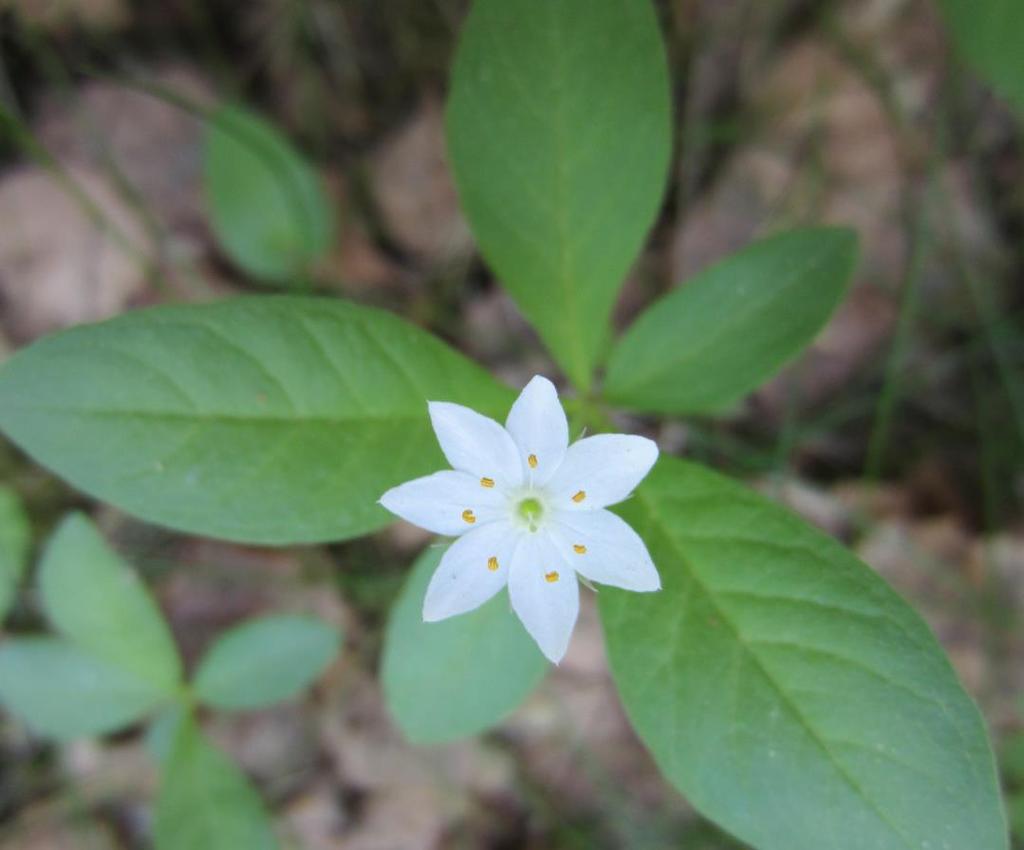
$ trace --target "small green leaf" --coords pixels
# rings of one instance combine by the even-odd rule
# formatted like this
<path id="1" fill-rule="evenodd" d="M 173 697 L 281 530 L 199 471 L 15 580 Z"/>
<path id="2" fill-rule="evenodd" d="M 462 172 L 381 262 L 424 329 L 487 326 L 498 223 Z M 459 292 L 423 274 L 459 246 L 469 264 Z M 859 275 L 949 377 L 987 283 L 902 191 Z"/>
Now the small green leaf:
<path id="1" fill-rule="evenodd" d="M 1024 792 L 1008 795 L 1007 802 L 1008 817 L 1013 835 L 1019 840 L 1024 840 Z"/>
<path id="2" fill-rule="evenodd" d="M 550 666 L 512 612 L 504 591 L 474 611 L 439 622 L 425 623 L 422 618 L 422 604 L 429 581 L 444 551 L 436 547 L 426 550 L 418 559 L 390 615 L 386 633 L 381 675 L 386 700 L 393 716 L 408 739 L 419 744 L 439 743 L 469 736 L 491 727 L 516 707 L 536 687 Z"/>
<path id="3" fill-rule="evenodd" d="M 161 764 L 165 763 L 172 753 L 176 741 L 184 724 L 188 722 L 190 718 L 188 710 L 182 703 L 172 703 L 163 708 L 148 724 L 144 740 L 144 744 L 147 752 L 153 760 Z"/>
<path id="4" fill-rule="evenodd" d="M 855 264 L 857 245 L 854 232 L 837 228 L 807 228 L 768 238 L 711 267 L 686 284 L 655 303 L 630 327 L 611 354 L 604 393 L 609 402 L 640 411 L 670 413 L 704 413 L 719 410 L 756 387 L 811 341 L 839 303 Z"/>
<path id="5" fill-rule="evenodd" d="M 874 850 L 878 848 L 1004 850 L 1006 835 L 993 758 L 983 721 L 924 622 L 873 572 L 834 541 L 754 493 L 696 465 L 665 456 L 620 512 L 644 537 L 663 580 L 661 592 L 635 595 L 603 587 L 599 597 L 611 668 L 628 715 L 664 773 L 701 812 L 760 850 Z"/>
<path id="6" fill-rule="evenodd" d="M 156 850 L 275 850 L 278 846 L 270 818 L 259 797 L 240 770 L 226 757 L 205 740 L 192 721 L 185 721 L 179 729 L 171 756 L 164 764 L 154 826 L 154 841 Z"/>
<path id="7" fill-rule="evenodd" d="M 259 117 L 237 106 L 223 107 L 211 117 L 205 153 L 206 191 L 214 232 L 227 254 L 244 270 L 257 279 L 286 284 L 300 283 L 309 266 L 330 247 L 335 224 L 331 207 L 316 173 L 297 151 L 271 126 Z"/>
<path id="8" fill-rule="evenodd" d="M 427 400 L 448 400 L 504 417 L 513 395 L 485 372 L 427 333 L 388 313 L 336 300 L 269 296 L 234 299 L 222 303 L 154 308 L 52 335 L 17 353 L 0 368 L 0 427 L 34 458 L 85 491 L 148 520 L 185 531 L 253 543 L 280 544 L 346 539 L 383 527 L 393 519 L 376 501 L 390 486 L 446 467 L 429 423 Z"/>
<path id="9" fill-rule="evenodd" d="M 0 648 L 0 699 L 6 708 L 39 733 L 62 739 L 107 733 L 126 726 L 152 710 L 168 697 L 148 682 L 63 640 L 48 638 L 7 640 Z"/>
<path id="10" fill-rule="evenodd" d="M 9 610 L 27 565 L 31 539 L 31 530 L 28 517 L 16 492 L 8 487 L 0 485 L 0 622 L 4 619 Z"/>
<path id="11" fill-rule="evenodd" d="M 180 685 L 181 666 L 176 647 L 161 612 L 136 574 L 109 547 L 89 520 L 82 514 L 73 514 L 62 522 L 48 543 L 42 557 L 38 578 L 44 606 L 53 625 L 58 631 L 93 655 L 118 667 L 169 695 L 176 693 Z"/>
<path id="12" fill-rule="evenodd" d="M 339 652 L 341 635 L 334 629 L 316 618 L 293 615 L 281 615 L 262 618 L 241 624 L 219 637 L 202 661 L 196 674 L 193 686 L 197 697 L 207 704 L 224 709 L 244 709 L 260 707 L 290 698 L 311 684 L 326 668 Z"/>
<path id="13" fill-rule="evenodd" d="M 1010 784 L 1024 786 L 1024 732 L 1018 732 L 1003 743 L 1000 756 L 1000 763 L 1007 779 Z"/>
<path id="14" fill-rule="evenodd" d="M 608 338 L 608 317 L 625 276 L 656 216 L 665 183 L 671 147 L 671 102 L 664 50 L 653 8 L 648 0 L 475 0 L 459 41 L 446 117 L 448 146 L 462 205 L 486 259 L 576 385 L 585 390 Z"/>
<path id="15" fill-rule="evenodd" d="M 953 43 L 963 58 L 990 82 L 995 90 L 1020 110 L 1024 111 L 1024 63 L 1021 59 L 1021 46 L 1024 42 L 1024 4 L 1019 0 L 986 0 L 982 5 L 975 0 L 939 0 L 940 7 L 945 14 Z"/>

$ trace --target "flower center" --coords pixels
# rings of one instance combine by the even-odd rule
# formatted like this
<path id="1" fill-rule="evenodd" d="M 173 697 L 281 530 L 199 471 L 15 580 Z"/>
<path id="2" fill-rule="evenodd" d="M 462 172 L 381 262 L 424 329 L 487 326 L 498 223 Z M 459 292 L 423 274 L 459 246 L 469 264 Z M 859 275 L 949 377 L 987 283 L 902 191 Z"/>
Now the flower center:
<path id="1" fill-rule="evenodd" d="M 542 516 L 544 511 L 542 503 L 536 498 L 532 497 L 528 497 L 519 502 L 517 509 L 520 518 L 530 526 L 531 530 L 535 530 Z"/>
<path id="2" fill-rule="evenodd" d="M 552 519 L 550 499 L 545 491 L 529 487 L 525 487 L 509 493 L 507 505 L 508 515 L 511 522 L 520 529 L 532 532 L 537 532 Z"/>

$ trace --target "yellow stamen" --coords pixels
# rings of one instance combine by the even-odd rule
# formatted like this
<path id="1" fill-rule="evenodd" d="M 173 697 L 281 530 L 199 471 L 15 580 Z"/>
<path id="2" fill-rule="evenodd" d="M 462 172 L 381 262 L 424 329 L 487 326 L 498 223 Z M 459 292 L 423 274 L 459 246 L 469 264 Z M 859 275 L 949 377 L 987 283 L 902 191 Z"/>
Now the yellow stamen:
<path id="1" fill-rule="evenodd" d="M 488 558 L 487 565 L 487 569 L 493 572 L 499 570 L 499 566 L 498 559 L 494 556 Z"/>
<path id="2" fill-rule="evenodd" d="M 538 460 L 535 454 L 530 454 L 528 457 L 528 463 L 531 468 L 536 468 L 538 465 Z"/>
<path id="3" fill-rule="evenodd" d="M 480 481 L 481 486 L 487 488 L 494 488 L 495 484 L 494 480 L 488 477 L 482 477 Z"/>
<path id="4" fill-rule="evenodd" d="M 587 552 L 587 547 L 582 544 L 574 544 L 573 548 L 576 553 L 582 555 Z"/>
<path id="5" fill-rule="evenodd" d="M 552 571 L 545 574 L 545 580 L 549 583 L 553 583 L 558 581 L 559 577 L 559 573 L 556 571 Z"/>
<path id="6" fill-rule="evenodd" d="M 475 523 L 476 519 L 475 515 L 471 509 L 465 509 L 461 515 L 463 520 L 467 523 L 471 524 Z"/>
<path id="7" fill-rule="evenodd" d="M 586 494 L 584 490 L 580 490 L 572 496 L 572 500 L 576 503 L 580 503 L 586 498 Z"/>

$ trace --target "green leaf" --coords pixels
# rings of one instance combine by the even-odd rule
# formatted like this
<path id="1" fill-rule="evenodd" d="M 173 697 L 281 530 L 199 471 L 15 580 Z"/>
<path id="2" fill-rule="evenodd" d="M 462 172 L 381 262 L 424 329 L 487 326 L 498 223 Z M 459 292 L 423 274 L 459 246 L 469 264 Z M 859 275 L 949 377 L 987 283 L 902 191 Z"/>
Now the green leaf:
<path id="1" fill-rule="evenodd" d="M 68 738 L 108 733 L 132 723 L 167 699 L 167 695 L 148 682 L 63 640 L 48 638 L 9 639 L 0 648 L 0 698 L 6 709 L 23 720 L 37 732 L 57 738 Z"/>
<path id="2" fill-rule="evenodd" d="M 0 485 L 0 622 L 4 619 L 9 610 L 27 565 L 31 539 L 31 527 L 23 506 L 16 492 L 8 487 Z"/>
<path id="3" fill-rule="evenodd" d="M 1019 840 L 1024 839 L 1024 793 L 1010 794 L 1007 799 L 1008 818 L 1013 835 Z"/>
<path id="4" fill-rule="evenodd" d="M 449 153 L 462 204 L 484 256 L 579 389 L 586 389 L 608 336 L 608 317 L 622 283 L 657 213 L 666 178 L 671 146 L 671 108 L 665 56 L 654 10 L 647 0 L 475 0 L 462 33 L 454 66 L 446 119 Z"/>
<path id="5" fill-rule="evenodd" d="M 1024 4 L 1017 0 L 985 0 L 983 5 L 974 0 L 939 0 L 939 4 L 945 14 L 954 45 L 963 58 L 990 82 L 995 90 L 1020 110 L 1024 110 L 1024 63 L 1021 59 L 1021 46 L 1024 42 Z"/>
<path id="6" fill-rule="evenodd" d="M 760 850 L 866 850 L 880 848 L 1002 850 L 1007 844 L 993 759 L 983 722 L 926 625 L 876 574 L 834 541 L 754 493 L 698 466 L 665 456 L 621 512 L 646 541 L 664 582 L 661 593 L 633 594 L 602 588 L 599 599 L 612 672 L 630 719 L 664 773 L 704 814 Z"/>
<path id="7" fill-rule="evenodd" d="M 311 684 L 326 668 L 336 656 L 340 647 L 340 635 L 335 629 L 315 618 L 295 615 L 267 616 L 241 624 L 219 637 L 201 662 L 193 683 L 195 694 L 202 702 L 224 709 L 244 709 L 260 707 L 290 698 Z"/>
<path id="8" fill-rule="evenodd" d="M 335 300 L 267 296 L 237 299 L 213 304 L 153 308 L 53 335 L 14 355 L 0 370 L 0 427 L 34 458 L 81 489 L 148 520 L 186 531 L 253 543 L 281 544 L 352 538 L 386 525 L 393 518 L 375 502 L 388 487 L 446 466 L 429 423 L 427 400 L 449 400 L 504 416 L 513 395 L 482 370 L 428 334 L 387 313 Z"/>
<path id="9" fill-rule="evenodd" d="M 385 696 L 391 713 L 408 739 L 419 744 L 431 744 L 467 737 L 493 726 L 522 702 L 546 674 L 549 665 L 511 610 L 507 594 L 504 590 L 477 610 L 439 622 L 425 623 L 422 618 L 422 607 L 427 585 L 444 552 L 435 546 L 421 554 L 390 614 L 385 640 L 381 676 Z"/>
<path id="10" fill-rule="evenodd" d="M 857 245 L 854 232 L 838 228 L 811 228 L 792 231 L 760 241 L 717 264 L 655 303 L 628 330 L 611 354 L 604 393 L 610 402 L 639 411 L 673 413 L 699 413 L 719 410 L 759 385 L 812 340 L 840 301 L 856 261 Z"/>
<path id="11" fill-rule="evenodd" d="M 273 127 L 257 116 L 237 106 L 221 108 L 210 120 L 205 155 L 205 189 L 214 232 L 225 251 L 242 269 L 259 280 L 288 284 L 300 283 L 309 266 L 331 246 L 335 224 L 332 209 L 315 172 L 303 158 Z"/>
<path id="12" fill-rule="evenodd" d="M 190 721 L 189 710 L 181 702 L 168 704 L 151 721 L 147 727 L 144 740 L 144 745 L 147 752 L 153 760 L 161 764 L 165 763 L 172 753 L 176 742 L 184 724 Z"/>
<path id="13" fill-rule="evenodd" d="M 1018 732 L 1003 743 L 1000 756 L 1000 763 L 1009 784 L 1024 786 L 1024 732 Z"/>
<path id="14" fill-rule="evenodd" d="M 238 768 L 226 757 L 206 741 L 190 720 L 179 729 L 172 754 L 164 765 L 154 827 L 155 850 L 227 850 L 232 847 L 247 850 L 273 850 L 279 846 L 269 817 L 258 795 Z"/>
<path id="15" fill-rule="evenodd" d="M 38 578 L 43 603 L 52 624 L 62 634 L 98 658 L 115 665 L 168 694 L 174 695 L 180 686 L 181 664 L 175 644 L 160 610 L 134 571 L 109 547 L 88 518 L 81 514 L 72 514 L 62 522 L 48 543 L 42 556 Z"/>

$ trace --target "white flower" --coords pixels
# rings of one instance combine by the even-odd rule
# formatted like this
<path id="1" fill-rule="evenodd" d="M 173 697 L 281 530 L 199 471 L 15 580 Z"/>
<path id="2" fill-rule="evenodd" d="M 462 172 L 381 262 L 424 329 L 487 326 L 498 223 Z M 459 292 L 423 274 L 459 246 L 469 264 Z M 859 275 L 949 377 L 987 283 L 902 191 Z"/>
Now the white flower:
<path id="1" fill-rule="evenodd" d="M 575 576 L 633 591 L 658 591 L 660 578 L 643 542 L 627 523 L 604 508 L 624 500 L 654 465 L 659 451 L 651 439 L 618 434 L 590 436 L 568 445 L 568 424 L 553 383 L 538 375 L 530 381 L 512 407 L 505 427 L 467 407 L 445 402 L 429 402 L 429 413 L 441 448 L 454 469 L 437 472 L 390 489 L 379 502 L 397 516 L 435 533 L 458 537 L 444 555 L 428 587 L 423 608 L 424 621 L 437 621 L 477 608 L 508 584 L 512 607 L 545 655 L 556 664 L 564 655 L 578 614 L 578 583 Z"/>

